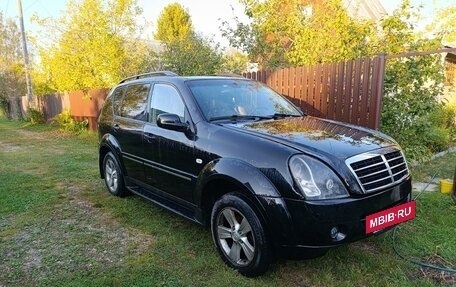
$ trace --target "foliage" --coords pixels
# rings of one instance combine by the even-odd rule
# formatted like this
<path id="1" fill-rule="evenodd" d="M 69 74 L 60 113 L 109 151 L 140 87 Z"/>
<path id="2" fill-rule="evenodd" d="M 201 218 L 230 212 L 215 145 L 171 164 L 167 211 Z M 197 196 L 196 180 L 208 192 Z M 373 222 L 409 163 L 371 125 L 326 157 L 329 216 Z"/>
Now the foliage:
<path id="1" fill-rule="evenodd" d="M 292 0 L 288 1 L 274 0 L 263 1 L 257 0 L 241 0 L 245 7 L 246 14 L 250 17 L 251 23 L 247 25 L 235 19 L 238 25 L 234 28 L 230 27 L 227 21 L 223 23 L 223 34 L 230 39 L 230 44 L 248 53 L 251 59 L 266 68 L 273 68 L 287 66 L 296 66 L 327 62 L 335 62 L 355 58 L 369 54 L 368 40 L 375 27 L 371 21 L 363 20 L 355 20 L 350 17 L 341 0 L 322 1 L 306 0 Z"/>
<path id="2" fill-rule="evenodd" d="M 134 41 L 134 34 L 138 29 L 134 18 L 141 13 L 141 9 L 137 6 L 136 0 L 73 0 L 68 3 L 66 13 L 59 19 L 46 18 L 42 19 L 35 17 L 35 21 L 46 29 L 50 33 L 49 38 L 50 42 L 36 42 L 44 73 L 43 78 L 51 89 L 59 91 L 68 91 L 107 87 L 112 86 L 132 71 L 137 69 L 142 63 L 140 59 L 145 59 L 146 52 L 145 45 Z M 143 52 L 138 54 L 130 52 L 127 47 L 137 47 L 133 52 Z"/>
<path id="3" fill-rule="evenodd" d="M 224 74 L 233 74 L 242 75 L 247 69 L 249 61 L 248 60 L 248 56 L 245 54 L 239 51 L 232 51 L 224 54 L 223 57 L 221 70 L 220 72 Z"/>
<path id="4" fill-rule="evenodd" d="M 174 3 L 165 7 L 158 20 L 156 39 L 162 41 L 164 50 L 161 54 L 161 58 L 165 69 L 173 70 L 180 75 L 196 75 L 213 74 L 220 70 L 222 62 L 222 56 L 218 48 L 218 44 L 195 33 L 192 28 L 190 16 L 186 10 L 181 5 Z"/>
<path id="5" fill-rule="evenodd" d="M 20 39 L 20 33 L 18 28 L 13 19 L 9 18 L 4 19 L 1 10 L 0 13 L 0 100 L 3 104 L 8 97 L 15 97 L 24 95 L 26 91 L 24 68 L 22 58 L 22 53 Z"/>
<path id="6" fill-rule="evenodd" d="M 45 120 L 43 112 L 38 109 L 33 108 L 29 108 L 27 112 L 26 121 L 31 123 L 32 125 L 41 124 L 45 123 Z"/>
<path id="7" fill-rule="evenodd" d="M 448 147 L 450 141 L 449 130 L 440 122 L 435 120 L 435 115 L 441 113 L 443 105 L 438 99 L 443 92 L 444 70 L 440 54 L 430 54 L 432 55 L 394 58 L 387 61 L 384 89 L 381 130 L 395 138 L 404 149 L 409 159 L 414 160 L 424 160 L 433 153 L 441 151 Z M 379 37 L 379 41 L 384 43 L 383 50 L 388 53 L 401 53 L 409 51 L 424 51 L 437 49 L 441 47 L 441 39 L 422 39 L 414 32 L 412 23 L 417 14 L 410 5 L 409 1 L 404 1 L 401 7 L 390 16 L 385 18 L 381 23 L 383 32 Z"/>
<path id="8" fill-rule="evenodd" d="M 211 42 L 198 35 L 194 35 L 182 40 L 177 40 L 170 43 L 165 43 L 164 50 L 161 56 L 162 56 L 163 64 L 165 68 L 174 71 L 180 75 L 201 75 L 214 74 L 219 70 L 222 63 L 222 55 L 213 47 Z"/>
<path id="9" fill-rule="evenodd" d="M 159 40 L 165 43 L 170 43 L 176 41 L 180 41 L 186 39 L 191 36 L 194 32 L 192 25 L 191 17 L 186 9 L 178 3 L 172 3 L 165 7 L 161 13 L 157 22 L 157 31 L 155 35 L 155 39 Z"/>
<path id="10" fill-rule="evenodd" d="M 456 5 L 443 8 L 436 12 L 436 16 L 431 24 L 427 26 L 427 30 L 437 36 L 442 38 L 444 43 L 449 45 L 455 48 L 456 42 L 456 26 L 453 24 L 456 23 Z"/>
<path id="11" fill-rule="evenodd" d="M 0 118 L 7 118 L 8 116 L 8 101 L 4 98 L 0 97 Z"/>
<path id="12" fill-rule="evenodd" d="M 88 125 L 88 121 L 87 119 L 83 121 L 77 121 L 72 118 L 70 110 L 66 110 L 56 116 L 52 119 L 53 123 L 57 123 L 59 125 L 60 129 L 69 132 L 76 134 L 79 134 L 87 130 Z"/>

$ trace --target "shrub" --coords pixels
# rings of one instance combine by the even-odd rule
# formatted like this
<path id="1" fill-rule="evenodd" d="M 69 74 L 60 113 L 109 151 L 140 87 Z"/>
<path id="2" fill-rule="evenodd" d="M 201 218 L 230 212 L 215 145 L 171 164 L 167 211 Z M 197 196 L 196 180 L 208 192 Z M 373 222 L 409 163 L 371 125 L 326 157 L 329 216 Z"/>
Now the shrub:
<path id="1" fill-rule="evenodd" d="M 8 103 L 6 99 L 1 97 L 0 98 L 0 118 L 5 117 L 5 118 L 8 117 Z"/>
<path id="2" fill-rule="evenodd" d="M 448 148 L 450 143 L 450 136 L 448 130 L 444 128 L 440 127 L 432 127 L 432 128 L 428 130 L 424 138 L 424 144 L 429 148 L 431 152 L 436 153 L 444 150 Z"/>
<path id="3" fill-rule="evenodd" d="M 56 116 L 52 119 L 52 122 L 58 124 L 60 127 L 60 129 L 69 132 L 76 134 L 79 134 L 87 130 L 88 122 L 88 120 L 81 121 L 77 121 L 72 118 L 70 110 L 66 110 Z"/>
<path id="4" fill-rule="evenodd" d="M 43 112 L 38 109 L 33 108 L 29 108 L 27 112 L 26 121 L 31 123 L 33 125 L 37 124 L 41 124 L 45 123 L 45 120 Z"/>

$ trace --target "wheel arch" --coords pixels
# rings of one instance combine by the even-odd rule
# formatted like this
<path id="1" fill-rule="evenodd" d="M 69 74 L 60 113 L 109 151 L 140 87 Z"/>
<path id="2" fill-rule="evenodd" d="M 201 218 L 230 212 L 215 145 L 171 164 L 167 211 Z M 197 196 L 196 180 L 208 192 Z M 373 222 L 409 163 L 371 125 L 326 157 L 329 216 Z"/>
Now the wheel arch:
<path id="1" fill-rule="evenodd" d="M 203 223 L 208 225 L 213 204 L 221 197 L 225 194 L 232 192 L 238 193 L 252 204 L 254 209 L 259 213 L 258 216 L 262 217 L 262 220 L 266 220 L 263 207 L 261 203 L 256 196 L 280 197 L 279 193 L 269 179 L 255 167 L 245 162 L 238 159 L 220 158 L 208 163 L 203 169 L 198 177 L 196 186 L 195 201 L 197 205 L 201 208 L 203 216 Z"/>
<path id="2" fill-rule="evenodd" d="M 112 152 L 118 162 L 123 173 L 126 175 L 125 170 L 121 156 L 122 152 L 121 151 L 120 146 L 115 137 L 110 134 L 105 134 L 102 138 L 99 145 L 99 168 L 100 178 L 104 178 L 103 164 L 104 158 L 105 157 L 107 153 Z"/>

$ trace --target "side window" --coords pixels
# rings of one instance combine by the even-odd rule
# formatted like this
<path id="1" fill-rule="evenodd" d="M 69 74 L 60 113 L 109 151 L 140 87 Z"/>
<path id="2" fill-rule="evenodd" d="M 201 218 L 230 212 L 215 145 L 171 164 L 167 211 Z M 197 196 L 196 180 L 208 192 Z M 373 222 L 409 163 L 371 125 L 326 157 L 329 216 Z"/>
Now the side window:
<path id="1" fill-rule="evenodd" d="M 127 87 L 122 101 L 122 105 L 120 111 L 120 116 L 140 120 L 146 120 L 146 114 L 147 100 L 150 88 L 150 84 L 139 84 L 133 85 Z"/>
<path id="2" fill-rule="evenodd" d="M 163 84 L 155 84 L 153 90 L 150 107 L 151 109 L 150 113 L 151 117 L 150 121 L 155 124 L 158 115 L 164 113 L 170 113 L 175 114 L 179 116 L 182 122 L 184 122 L 185 107 L 183 102 L 179 94 L 175 88 L 169 85 Z"/>
<path id="3" fill-rule="evenodd" d="M 125 91 L 125 87 L 118 87 L 113 93 L 112 97 L 113 107 L 113 111 L 115 115 L 120 115 L 120 109 L 123 97 L 124 91 Z"/>

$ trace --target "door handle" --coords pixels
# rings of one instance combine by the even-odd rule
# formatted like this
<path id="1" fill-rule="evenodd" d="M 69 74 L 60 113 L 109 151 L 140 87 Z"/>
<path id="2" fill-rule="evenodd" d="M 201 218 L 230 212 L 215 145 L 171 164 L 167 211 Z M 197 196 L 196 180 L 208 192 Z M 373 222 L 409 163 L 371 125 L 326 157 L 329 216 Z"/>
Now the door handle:
<path id="1" fill-rule="evenodd" d="M 150 133 L 144 133 L 144 138 L 145 138 L 147 142 L 151 143 L 155 141 L 157 138 L 158 137 L 154 134 Z"/>

